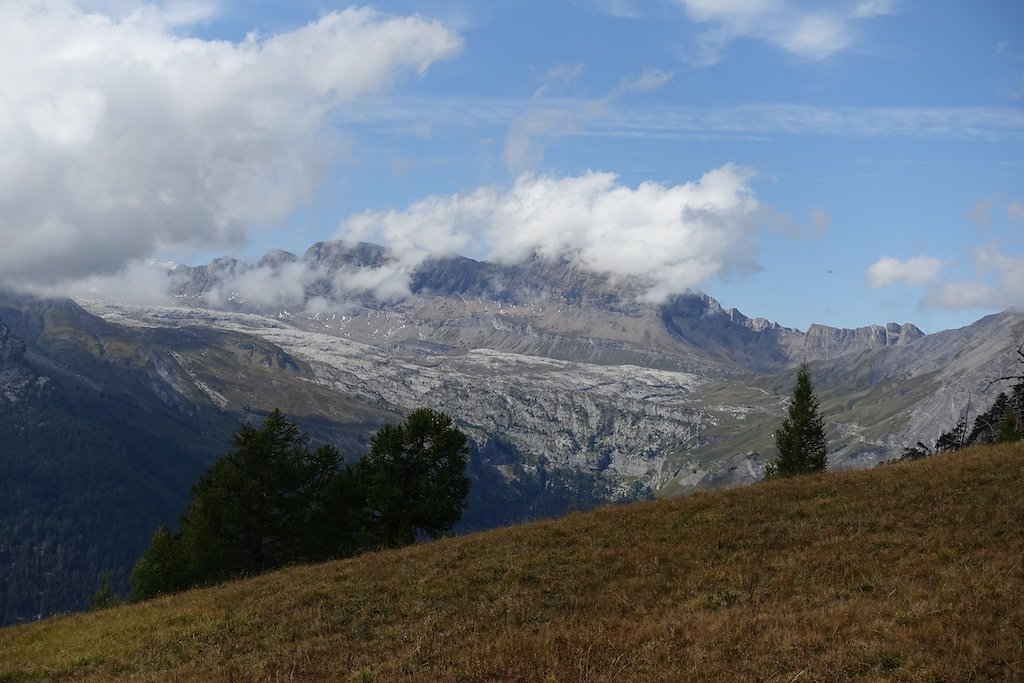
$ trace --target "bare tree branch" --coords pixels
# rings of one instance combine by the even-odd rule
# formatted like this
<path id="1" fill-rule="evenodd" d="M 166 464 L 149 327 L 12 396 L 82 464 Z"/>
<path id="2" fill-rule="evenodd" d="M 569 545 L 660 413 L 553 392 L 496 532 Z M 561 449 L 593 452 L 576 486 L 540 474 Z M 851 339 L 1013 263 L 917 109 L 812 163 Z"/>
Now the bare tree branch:
<path id="1" fill-rule="evenodd" d="M 985 391 L 992 387 L 992 385 L 1002 381 L 1011 381 L 1016 380 L 1020 382 L 1024 382 L 1024 373 L 1016 375 L 1010 375 L 997 378 L 990 381 L 986 386 Z M 1016 352 L 1019 357 L 1018 362 L 1024 367 L 1024 341 L 1018 347 Z"/>

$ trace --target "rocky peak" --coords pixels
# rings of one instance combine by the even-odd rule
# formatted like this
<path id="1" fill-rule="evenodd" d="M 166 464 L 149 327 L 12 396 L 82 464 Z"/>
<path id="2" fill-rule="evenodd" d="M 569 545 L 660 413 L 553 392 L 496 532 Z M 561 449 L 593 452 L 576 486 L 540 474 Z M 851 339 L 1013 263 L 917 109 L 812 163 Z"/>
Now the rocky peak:
<path id="1" fill-rule="evenodd" d="M 353 266 L 361 268 L 377 268 L 392 260 L 392 256 L 386 248 L 375 244 L 363 242 L 353 243 L 341 241 L 328 241 L 314 243 L 303 255 L 302 259 L 315 267 L 319 265 L 331 271 L 347 266 Z"/>
<path id="2" fill-rule="evenodd" d="M 842 355 L 848 352 L 904 345 L 924 336 L 923 331 L 911 324 L 902 324 L 890 323 L 884 326 L 873 325 L 850 329 L 838 328 L 812 323 L 804 337 L 803 352 L 816 358 L 827 359 Z"/>
<path id="3" fill-rule="evenodd" d="M 279 249 L 272 249 L 257 262 L 256 266 L 260 268 L 270 267 L 275 268 L 279 267 L 285 264 L 294 262 L 298 260 L 298 256 L 290 252 Z"/>

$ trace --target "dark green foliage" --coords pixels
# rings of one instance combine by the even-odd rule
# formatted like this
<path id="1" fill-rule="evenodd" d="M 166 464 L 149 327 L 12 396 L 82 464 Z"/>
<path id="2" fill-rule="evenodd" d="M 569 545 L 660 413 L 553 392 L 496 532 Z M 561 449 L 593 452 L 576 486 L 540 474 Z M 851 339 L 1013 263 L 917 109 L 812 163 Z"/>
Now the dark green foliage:
<path id="1" fill-rule="evenodd" d="M 1006 443 L 1016 441 L 1022 438 L 1017 417 L 1014 411 L 1008 405 L 1004 412 L 1003 417 L 998 426 L 994 441 L 998 443 Z"/>
<path id="2" fill-rule="evenodd" d="M 786 417 L 781 426 L 775 433 L 775 442 L 780 455 L 767 469 L 768 476 L 779 476 L 786 477 L 825 470 L 828 444 L 823 417 L 818 413 L 819 403 L 814 394 L 808 365 L 804 363 L 799 367 L 796 383 Z"/>
<path id="3" fill-rule="evenodd" d="M 966 437 L 967 425 L 966 416 L 963 416 L 951 430 L 942 434 L 935 443 L 935 453 L 949 452 L 959 450 L 963 448 L 967 442 Z"/>
<path id="4" fill-rule="evenodd" d="M 925 444 L 919 441 L 916 445 L 904 448 L 899 460 L 905 461 L 918 460 L 932 455 L 932 449 L 928 448 Z"/>
<path id="5" fill-rule="evenodd" d="M 100 586 L 92 596 L 91 607 L 92 611 L 97 611 L 111 608 L 120 605 L 121 601 L 111 587 L 111 576 L 110 572 L 105 571 L 100 574 Z"/>
<path id="6" fill-rule="evenodd" d="M 969 446 L 1016 441 L 1024 437 L 1024 375 L 1009 375 L 995 379 L 989 383 L 989 387 L 999 382 L 1008 381 L 1016 381 L 1008 394 L 1004 392 L 1000 393 L 989 408 L 975 417 L 971 429 L 968 431 L 968 419 L 966 412 L 952 429 L 940 435 L 935 444 L 934 453 L 958 451 Z M 901 459 L 906 459 L 911 456 L 923 457 L 932 453 L 919 441 L 920 448 L 906 448 Z M 1021 367 L 1024 368 L 1024 344 L 1020 344 L 1016 352 L 1020 359 Z"/>
<path id="7" fill-rule="evenodd" d="M 88 609 L 102 571 L 107 570 L 112 591 L 127 592 L 129 570 L 160 519 L 172 518 L 185 502 L 188 482 L 203 470 L 199 457 L 168 438 L 161 439 L 97 411 L 89 413 L 62 392 L 53 389 L 40 396 L 26 396 L 12 403 L 0 398 L 0 616 L 0 626 L 61 612 Z"/>
<path id="8" fill-rule="evenodd" d="M 426 409 L 418 409 L 401 425 L 383 425 L 371 441 L 369 454 L 355 465 L 356 478 L 365 488 L 366 504 L 365 517 L 370 538 L 376 546 L 399 546 L 411 544 L 421 537 L 436 538 L 450 532 L 461 517 L 469 489 L 469 479 L 466 475 L 466 460 L 469 454 L 466 444 L 466 435 L 454 427 L 449 416 Z"/>
<path id="9" fill-rule="evenodd" d="M 262 572 L 290 564 L 347 556 L 372 547 L 406 545 L 421 536 L 435 537 L 451 530 L 462 514 L 468 489 L 465 435 L 453 426 L 449 416 L 420 408 L 403 425 L 383 427 L 374 438 L 370 453 L 354 465 L 341 468 L 341 455 L 333 445 L 311 448 L 307 437 L 278 410 L 273 411 L 261 427 L 244 426 L 233 435 L 233 450 L 214 464 L 192 488 L 192 497 L 176 535 L 161 526 L 132 572 L 132 598 L 137 600 Z"/>
<path id="10" fill-rule="evenodd" d="M 466 436 L 454 426 L 449 416 L 424 408 L 412 412 L 404 424 L 383 426 L 373 438 L 369 453 L 355 465 L 356 477 L 365 490 L 365 520 L 371 543 L 383 546 L 412 544 L 421 535 L 433 538 L 449 533 L 462 516 L 469 485 L 466 469 L 468 452 Z"/>
<path id="11" fill-rule="evenodd" d="M 306 559 L 309 520 L 315 502 L 322 499 L 331 480 L 338 472 L 340 453 L 331 444 L 310 449 L 307 438 L 276 409 L 270 414 L 262 427 L 243 426 L 233 437 L 234 450 L 214 464 L 192 489 L 192 501 L 182 523 L 182 534 L 202 582 L 261 572 L 294 561 Z"/>
<path id="12" fill-rule="evenodd" d="M 164 526 L 160 526 L 154 533 L 149 546 L 136 563 L 131 574 L 132 591 L 129 597 L 134 600 L 175 592 L 188 584 L 185 569 L 176 540 L 169 530 Z"/>

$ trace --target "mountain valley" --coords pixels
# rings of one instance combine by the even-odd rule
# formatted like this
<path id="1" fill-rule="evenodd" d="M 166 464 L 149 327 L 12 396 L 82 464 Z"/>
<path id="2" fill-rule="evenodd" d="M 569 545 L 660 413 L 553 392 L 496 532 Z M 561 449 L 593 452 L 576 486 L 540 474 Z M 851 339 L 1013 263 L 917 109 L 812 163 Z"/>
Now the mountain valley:
<path id="1" fill-rule="evenodd" d="M 452 414 L 473 441 L 470 473 L 473 484 L 461 530 L 480 529 L 602 504 L 757 482 L 773 455 L 772 435 L 783 413 L 797 363 L 809 360 L 831 440 L 830 469 L 863 468 L 896 457 L 905 446 L 932 441 L 969 407 L 989 403 L 1000 387 L 985 388 L 989 381 L 1014 369 L 1013 350 L 1024 336 L 1024 314 L 1009 312 L 984 318 L 969 327 L 926 335 L 913 325 L 892 323 L 847 330 L 815 325 L 803 332 L 724 308 L 708 295 L 694 291 L 658 302 L 644 300 L 644 282 L 607 277 L 539 259 L 517 265 L 491 264 L 458 257 L 405 264 L 385 249 L 367 244 L 320 243 L 301 256 L 276 251 L 254 265 L 231 260 L 169 270 L 174 291 L 159 305 L 94 299 L 48 302 L 7 294 L 0 299 L 0 372 L 5 435 L 18 429 L 30 407 L 43 425 L 73 418 L 86 432 L 30 448 L 46 465 L 21 476 L 39 486 L 60 487 L 64 500 L 81 500 L 85 481 L 74 467 L 83 438 L 107 442 L 129 470 L 90 465 L 95 493 L 120 487 L 135 496 L 116 503 L 85 532 L 86 542 L 130 508 L 136 521 L 109 536 L 121 552 L 91 561 L 88 571 L 111 570 L 116 588 L 124 589 L 128 567 L 158 523 L 173 524 L 194 478 L 228 446 L 232 429 L 280 407 L 317 440 L 335 442 L 352 458 L 362 453 L 373 430 L 421 405 Z M 6 571 L 29 571 L 22 557 L 34 552 L 41 566 L 62 566 L 47 549 L 68 548 L 59 505 L 41 503 L 34 513 L 13 506 L 4 513 L 17 536 L 0 540 Z M 6 598 L 5 620 L 80 607 L 96 583 L 78 567 L 73 579 L 57 570 L 52 581 L 88 587 L 77 599 Z M 6 439 L 0 451 L 14 474 L 21 442 Z M 49 531 L 30 531 L 32 515 L 56 520 Z M 56 461 L 66 478 L 50 481 L 44 469 Z"/>

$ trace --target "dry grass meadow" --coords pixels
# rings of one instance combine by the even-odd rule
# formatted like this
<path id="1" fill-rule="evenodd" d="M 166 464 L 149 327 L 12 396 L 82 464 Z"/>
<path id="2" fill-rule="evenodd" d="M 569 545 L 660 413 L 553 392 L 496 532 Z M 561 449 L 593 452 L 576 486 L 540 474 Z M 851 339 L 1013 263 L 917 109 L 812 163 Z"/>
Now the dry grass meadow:
<path id="1" fill-rule="evenodd" d="M 713 681 L 961 681 L 1024 680 L 1024 444 L 982 449 L 857 472 L 829 474 L 587 513 L 315 566 L 305 566 L 151 602 L 0 630 L 0 681 L 133 679 L 159 681 Z"/>

